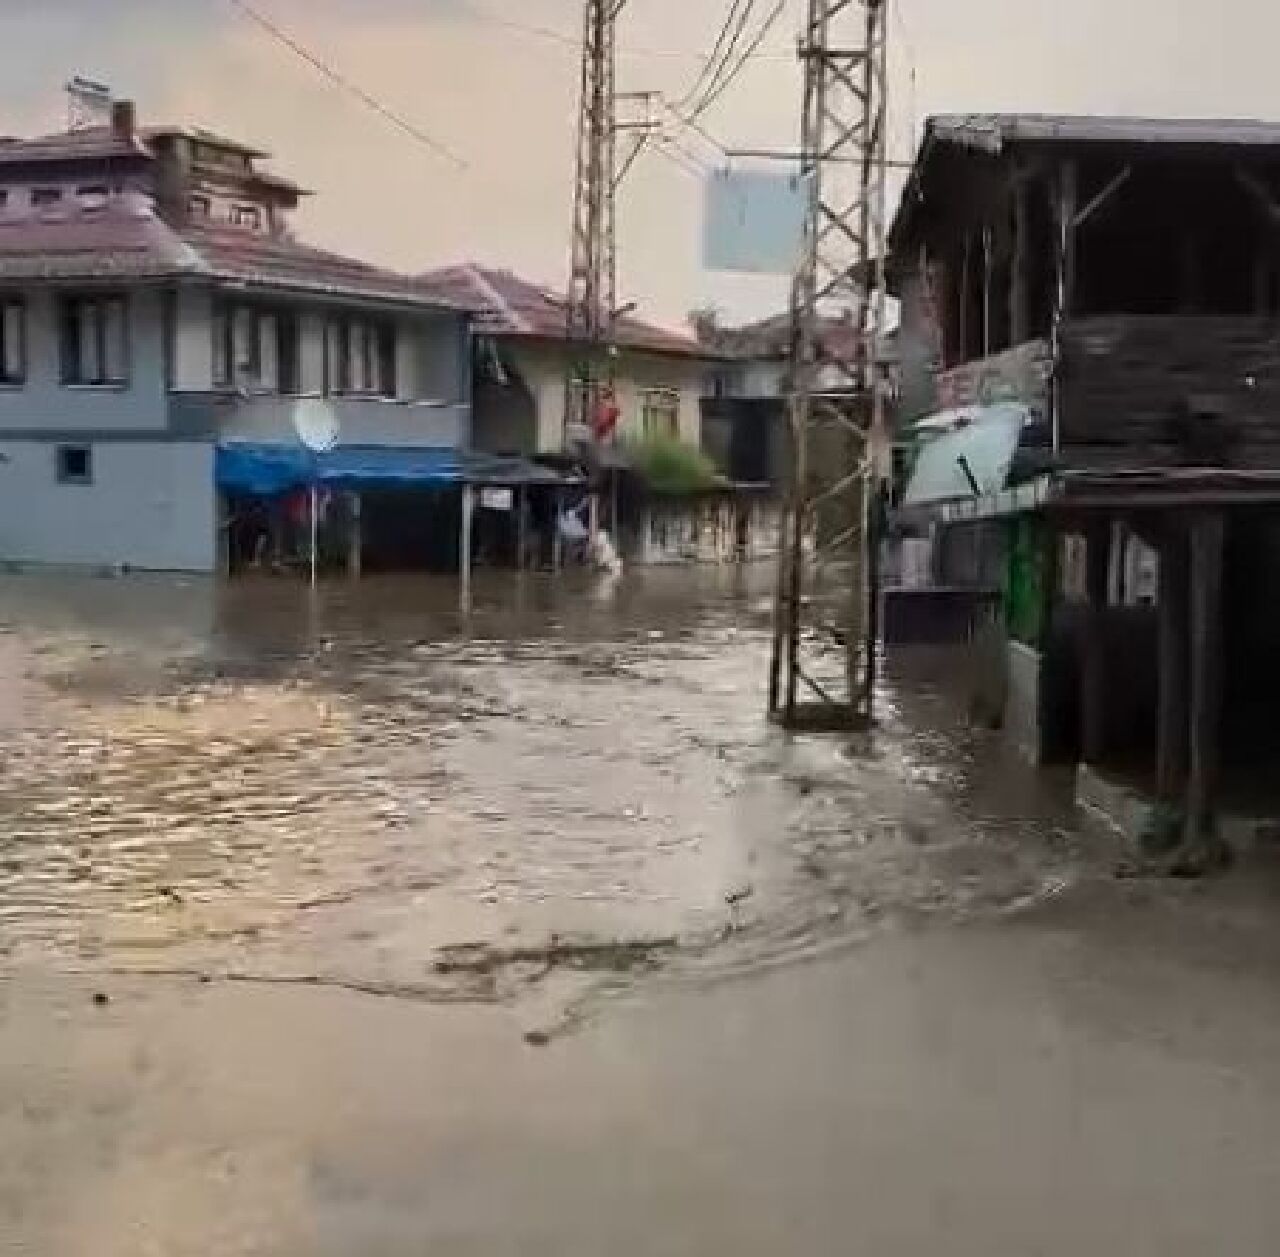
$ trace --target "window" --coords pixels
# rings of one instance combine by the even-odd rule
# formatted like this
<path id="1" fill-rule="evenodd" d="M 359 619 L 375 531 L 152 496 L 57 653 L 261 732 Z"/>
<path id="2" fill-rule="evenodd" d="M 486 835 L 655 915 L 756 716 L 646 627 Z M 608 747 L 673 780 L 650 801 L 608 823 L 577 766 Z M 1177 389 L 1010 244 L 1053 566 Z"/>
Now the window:
<path id="1" fill-rule="evenodd" d="M 393 323 L 338 318 L 330 320 L 326 328 L 326 390 L 331 393 L 353 393 L 389 397 L 396 397 L 396 335 Z"/>
<path id="2" fill-rule="evenodd" d="M 667 389 L 655 389 L 645 391 L 642 396 L 642 431 L 644 438 L 649 439 L 664 437 L 674 437 L 678 435 L 679 404 L 679 396 L 676 391 Z"/>
<path id="3" fill-rule="evenodd" d="M 212 202 L 209 196 L 201 194 L 194 194 L 188 198 L 188 214 L 190 219 L 194 221 L 206 221 L 211 218 L 212 210 Z"/>
<path id="4" fill-rule="evenodd" d="M 60 445 L 55 448 L 56 478 L 60 484 L 92 484 L 92 450 L 90 446 Z"/>
<path id="5" fill-rule="evenodd" d="M 61 299 L 62 380 L 65 385 L 123 385 L 128 381 L 128 333 L 126 300 L 120 296 L 72 296 Z"/>
<path id="6" fill-rule="evenodd" d="M 273 310 L 218 301 L 214 304 L 212 330 L 212 361 L 214 386 L 222 388 L 233 387 L 274 392 L 295 392 L 297 388 L 296 372 L 298 327 L 296 318 Z"/>
<path id="7" fill-rule="evenodd" d="M 257 231 L 261 230 L 262 218 L 260 207 L 254 206 L 237 205 L 232 207 L 231 216 L 232 225 L 248 228 Z"/>
<path id="8" fill-rule="evenodd" d="M 62 190 L 55 187 L 38 187 L 32 189 L 30 196 L 32 207 L 39 209 L 56 205 L 62 200 Z"/>
<path id="9" fill-rule="evenodd" d="M 110 188 L 104 184 L 80 186 L 76 190 L 76 197 L 82 209 L 89 210 L 98 210 L 106 207 L 110 196 Z"/>
<path id="10" fill-rule="evenodd" d="M 4 298 L 0 300 L 0 385 L 21 385 L 25 379 L 26 337 L 24 304 L 20 299 Z"/>

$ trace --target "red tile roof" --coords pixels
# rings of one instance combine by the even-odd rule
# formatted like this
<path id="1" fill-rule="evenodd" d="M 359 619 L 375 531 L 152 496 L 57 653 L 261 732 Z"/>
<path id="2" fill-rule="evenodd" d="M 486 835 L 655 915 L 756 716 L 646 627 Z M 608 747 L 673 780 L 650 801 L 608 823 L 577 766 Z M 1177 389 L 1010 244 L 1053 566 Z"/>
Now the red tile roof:
<path id="1" fill-rule="evenodd" d="M 433 290 L 412 277 L 339 254 L 315 248 L 288 237 L 262 235 L 239 228 L 205 225 L 183 229 L 179 238 L 200 257 L 209 273 L 221 279 L 308 291 L 368 297 L 466 309 L 467 305 L 451 300 L 447 292 Z"/>
<path id="2" fill-rule="evenodd" d="M 431 270 L 419 277 L 420 282 L 474 311 L 477 329 L 494 335 L 543 339 L 564 339 L 567 331 L 567 302 L 564 295 L 520 278 L 509 271 L 467 263 Z M 617 321 L 616 338 L 621 347 L 671 354 L 705 356 L 708 351 L 693 338 L 625 315 Z"/>

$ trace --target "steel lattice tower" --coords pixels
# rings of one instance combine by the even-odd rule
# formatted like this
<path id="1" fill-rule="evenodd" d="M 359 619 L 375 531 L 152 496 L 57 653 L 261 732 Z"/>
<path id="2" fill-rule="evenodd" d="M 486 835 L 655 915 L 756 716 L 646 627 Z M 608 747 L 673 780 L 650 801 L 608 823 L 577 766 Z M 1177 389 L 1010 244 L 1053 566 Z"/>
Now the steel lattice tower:
<path id="1" fill-rule="evenodd" d="M 809 196 L 804 247 L 792 290 L 793 335 L 790 412 L 792 451 L 789 491 L 780 546 L 770 690 L 770 713 L 788 727 L 853 728 L 870 721 L 875 678 L 879 521 L 890 456 L 878 362 L 884 318 L 888 0 L 809 0 L 800 51 L 804 72 L 801 159 Z"/>
<path id="2" fill-rule="evenodd" d="M 613 366 L 611 353 L 617 282 L 615 223 L 616 148 L 615 21 L 626 0 L 585 0 L 570 273 L 566 330 L 572 349 L 566 387 L 565 448 L 590 437 L 590 426 L 598 414 L 603 394 L 611 388 Z"/>

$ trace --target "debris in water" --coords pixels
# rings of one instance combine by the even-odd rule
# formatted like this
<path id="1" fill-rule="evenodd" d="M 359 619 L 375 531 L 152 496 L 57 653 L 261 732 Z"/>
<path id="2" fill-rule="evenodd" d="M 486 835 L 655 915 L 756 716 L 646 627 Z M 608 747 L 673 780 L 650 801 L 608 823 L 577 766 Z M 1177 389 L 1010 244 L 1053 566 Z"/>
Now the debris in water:
<path id="1" fill-rule="evenodd" d="M 95 992 L 92 998 L 94 1005 L 100 1007 L 106 1007 L 109 1003 L 109 997 L 103 992 Z"/>
<path id="2" fill-rule="evenodd" d="M 748 883 L 726 893 L 724 897 L 726 903 L 731 907 L 735 908 L 753 895 L 754 891 L 754 887 Z"/>
<path id="3" fill-rule="evenodd" d="M 547 1031 L 539 1029 L 532 1029 L 524 1033 L 524 1041 L 531 1046 L 542 1047 L 549 1045 L 550 1041 L 550 1035 Z"/>

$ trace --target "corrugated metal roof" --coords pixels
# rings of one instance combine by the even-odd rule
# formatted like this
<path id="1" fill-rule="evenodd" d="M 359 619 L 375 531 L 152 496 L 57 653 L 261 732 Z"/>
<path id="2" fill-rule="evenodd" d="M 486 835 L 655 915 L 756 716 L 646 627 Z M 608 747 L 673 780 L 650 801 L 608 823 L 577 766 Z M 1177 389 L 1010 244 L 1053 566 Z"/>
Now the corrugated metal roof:
<path id="1" fill-rule="evenodd" d="M 464 263 L 427 272 L 419 279 L 446 294 L 475 313 L 477 329 L 498 336 L 518 336 L 548 339 L 564 339 L 567 333 L 567 301 L 564 295 L 521 278 L 508 271 L 472 263 Z M 702 357 L 708 352 L 694 339 L 629 316 L 623 316 L 617 320 L 616 334 L 618 345 L 629 348 Z"/>
<path id="2" fill-rule="evenodd" d="M 1213 146 L 1280 147 L 1280 123 L 1246 119 L 1143 118 L 1139 117 L 1002 113 L 998 114 L 953 114 L 930 117 L 926 133 L 938 139 L 997 153 L 1010 143 L 1105 143 Z"/>

